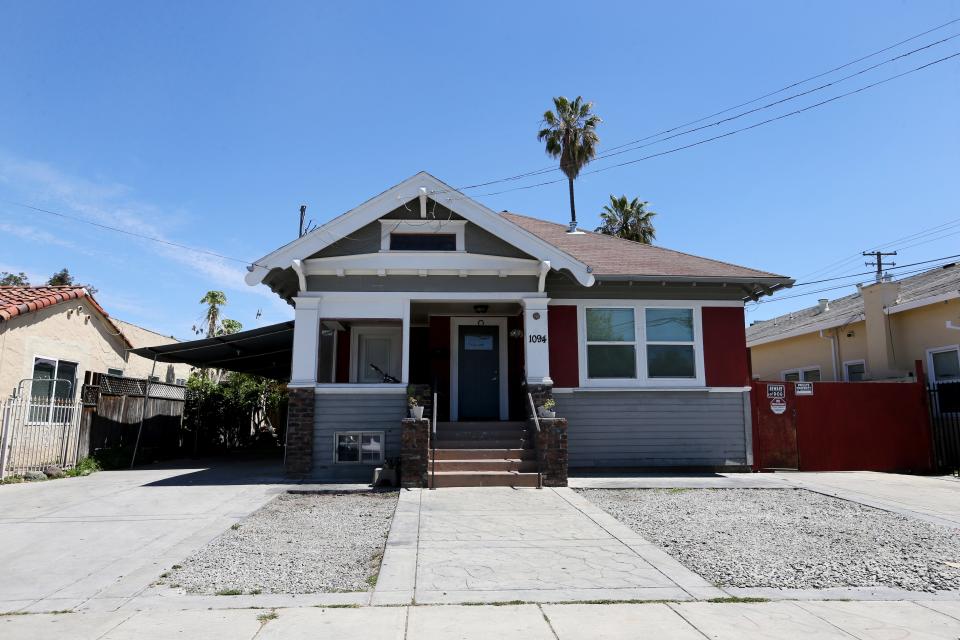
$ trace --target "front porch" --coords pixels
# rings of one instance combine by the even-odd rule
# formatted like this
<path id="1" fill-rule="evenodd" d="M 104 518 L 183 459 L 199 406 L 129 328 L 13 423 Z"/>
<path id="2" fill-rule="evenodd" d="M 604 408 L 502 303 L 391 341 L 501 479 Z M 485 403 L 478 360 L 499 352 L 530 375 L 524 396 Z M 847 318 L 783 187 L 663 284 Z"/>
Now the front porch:
<path id="1" fill-rule="evenodd" d="M 403 474 L 408 484 L 439 486 L 485 485 L 538 486 L 540 482 L 536 424 L 530 392 L 535 392 L 541 403 L 550 389 L 548 342 L 548 300 L 543 293 L 427 293 L 405 294 L 348 292 L 297 296 L 286 470 L 292 475 L 315 478 L 370 480 L 375 468 L 403 457 Z M 407 396 L 416 397 L 425 410 L 422 421 L 407 418 Z"/>

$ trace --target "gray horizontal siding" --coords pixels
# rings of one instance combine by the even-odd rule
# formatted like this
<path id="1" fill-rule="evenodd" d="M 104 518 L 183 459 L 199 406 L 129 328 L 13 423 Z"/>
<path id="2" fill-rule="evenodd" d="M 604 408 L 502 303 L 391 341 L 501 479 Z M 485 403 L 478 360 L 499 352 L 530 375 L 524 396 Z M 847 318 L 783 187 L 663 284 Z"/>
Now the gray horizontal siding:
<path id="1" fill-rule="evenodd" d="M 593 287 L 584 287 L 566 273 L 551 271 L 546 278 L 545 288 L 550 297 L 556 299 L 587 299 L 660 300 L 741 300 L 744 296 L 744 291 L 737 286 L 706 285 L 700 282 L 695 288 L 688 284 L 672 284 L 662 285 L 658 282 L 634 282 L 631 286 L 628 282 L 614 281 L 598 281 Z"/>
<path id="2" fill-rule="evenodd" d="M 744 393 L 622 391 L 618 392 L 575 392 L 555 395 L 557 414 L 568 419 L 568 444 L 569 466 L 576 468 L 700 466 L 747 465 L 744 404 Z"/>
<path id="3" fill-rule="evenodd" d="M 498 292 L 537 291 L 538 280 L 537 276 L 511 276 L 502 278 L 497 276 L 471 276 L 464 278 L 456 276 L 437 276 L 421 277 L 414 275 L 363 276 L 348 275 L 343 277 L 331 276 L 308 276 L 307 281 L 309 291 L 331 292 L 338 291 L 387 292 L 392 291 L 408 292 L 412 291 L 435 292 Z"/>
<path id="4" fill-rule="evenodd" d="M 318 479 L 370 482 L 376 465 L 352 464 L 334 464 L 335 433 L 347 431 L 382 431 L 385 435 L 385 457 L 398 457 L 400 450 L 400 426 L 402 418 L 406 415 L 406 396 L 402 394 L 316 394 L 316 400 L 313 451 L 313 476 Z"/>

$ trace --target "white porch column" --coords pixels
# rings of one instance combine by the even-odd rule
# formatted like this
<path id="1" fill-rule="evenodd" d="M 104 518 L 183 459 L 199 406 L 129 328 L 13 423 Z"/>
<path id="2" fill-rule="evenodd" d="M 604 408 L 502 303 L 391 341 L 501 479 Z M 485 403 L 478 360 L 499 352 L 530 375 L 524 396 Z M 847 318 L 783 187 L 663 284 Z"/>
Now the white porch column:
<path id="1" fill-rule="evenodd" d="M 320 307 L 321 297 L 295 297 L 295 320 L 290 385 L 315 385 L 317 378 L 319 339 Z"/>
<path id="2" fill-rule="evenodd" d="M 524 313 L 524 333 L 526 380 L 529 385 L 553 385 L 549 372 L 548 327 L 548 306 L 549 298 L 522 298 Z"/>

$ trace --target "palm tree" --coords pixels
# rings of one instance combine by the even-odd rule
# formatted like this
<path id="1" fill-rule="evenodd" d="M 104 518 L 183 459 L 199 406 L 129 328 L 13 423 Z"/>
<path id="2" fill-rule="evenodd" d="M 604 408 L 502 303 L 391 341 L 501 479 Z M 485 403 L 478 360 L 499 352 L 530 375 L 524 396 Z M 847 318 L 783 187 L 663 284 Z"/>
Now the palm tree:
<path id="1" fill-rule="evenodd" d="M 547 109 L 543 117 L 543 126 L 538 133 L 538 141 L 546 141 L 546 152 L 552 157 L 560 159 L 560 168 L 568 180 L 571 220 L 569 232 L 576 231 L 577 226 L 574 196 L 574 182 L 581 170 L 595 155 L 599 139 L 595 129 L 602 121 L 600 117 L 591 113 L 593 102 L 584 102 L 580 96 L 571 102 L 564 96 L 552 98 L 556 112 Z"/>
<path id="2" fill-rule="evenodd" d="M 207 325 L 206 337 L 210 338 L 217 335 L 220 322 L 220 307 L 226 304 L 227 300 L 225 295 L 222 291 L 212 290 L 207 292 L 199 302 L 208 305 L 205 317 Z"/>
<path id="3" fill-rule="evenodd" d="M 652 218 L 658 214 L 646 209 L 649 203 L 636 198 L 628 202 L 626 194 L 619 197 L 610 194 L 610 204 L 604 206 L 600 214 L 601 224 L 596 230 L 598 232 L 645 244 L 651 244 L 655 237 L 655 230 Z"/>

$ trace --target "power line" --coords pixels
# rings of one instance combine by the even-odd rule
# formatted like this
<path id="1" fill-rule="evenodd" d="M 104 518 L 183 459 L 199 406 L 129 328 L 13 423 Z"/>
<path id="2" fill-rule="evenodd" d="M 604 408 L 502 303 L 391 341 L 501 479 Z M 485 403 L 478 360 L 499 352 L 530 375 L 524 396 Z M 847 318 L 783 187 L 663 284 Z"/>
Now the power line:
<path id="1" fill-rule="evenodd" d="M 809 286 L 822 283 L 868 275 L 875 273 L 875 271 L 867 271 L 859 273 L 850 274 L 806 282 L 798 283 L 792 285 L 791 289 L 803 286 Z M 933 262 L 955 258 L 960 258 L 960 254 L 953 255 L 896 266 L 893 267 L 889 270 L 896 270 Z M 871 252 L 863 252 L 868 254 Z"/>
<path id="2" fill-rule="evenodd" d="M 152 236 L 104 224 L 88 219 L 38 207 L 24 203 L 5 200 L 0 200 L 8 204 L 78 222 L 107 230 L 186 250 L 248 265 L 262 266 L 251 261 L 229 256 Z"/>
<path id="3" fill-rule="evenodd" d="M 786 118 L 791 117 L 853 95 L 960 56 L 960 51 L 906 71 L 869 84 L 848 92 L 834 96 L 822 101 L 760 122 L 688 144 L 627 161 L 585 172 L 580 175 L 591 175 L 634 164 L 654 158 L 663 156 L 711 142 L 769 124 Z M 493 196 L 514 191 L 529 189 L 565 181 L 566 177 L 542 182 L 478 195 L 477 197 Z"/>
<path id="4" fill-rule="evenodd" d="M 781 88 L 745 102 L 724 109 L 703 117 L 618 145 L 609 148 L 607 152 L 613 151 L 655 138 L 724 114 L 729 112 L 755 103 L 811 81 L 831 74 L 896 48 L 902 45 L 959 22 L 960 18 L 956 18 L 931 28 L 873 52 L 828 70 L 789 84 Z M 513 181 L 556 170 L 557 166 L 553 165 L 503 178 L 464 186 L 456 190 L 466 190 L 503 182 Z M 940 43 L 936 42 L 903 55 L 908 55 Z M 903 56 L 898 56 L 886 62 L 895 60 Z M 872 69 L 879 65 L 875 65 L 863 71 Z M 830 84 L 842 81 L 838 80 Z M 797 95 L 803 95 L 809 91 Z"/>

